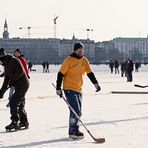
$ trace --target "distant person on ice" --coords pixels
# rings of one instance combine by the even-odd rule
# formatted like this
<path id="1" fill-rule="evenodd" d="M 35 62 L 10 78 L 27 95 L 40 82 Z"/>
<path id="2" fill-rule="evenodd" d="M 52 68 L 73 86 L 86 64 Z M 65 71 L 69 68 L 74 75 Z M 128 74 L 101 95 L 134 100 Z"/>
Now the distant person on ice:
<path id="1" fill-rule="evenodd" d="M 43 74 L 44 72 L 49 73 L 49 65 L 48 61 L 44 61 L 42 64 L 43 70 Z"/>
<path id="2" fill-rule="evenodd" d="M 140 62 L 135 62 L 135 72 L 138 72 L 138 70 L 140 66 Z"/>
<path id="3" fill-rule="evenodd" d="M 62 82 L 63 80 L 63 89 L 67 100 L 72 107 L 78 115 L 80 118 L 82 114 L 81 111 L 82 91 L 83 80 L 82 77 L 86 71 L 86 73 L 89 78 L 94 85 L 96 89 L 96 92 L 101 90 L 99 89 L 101 89 L 95 76 L 90 67 L 88 59 L 83 55 L 84 53 L 84 45 L 81 43 L 78 43 L 74 44 L 74 51 L 70 56 L 65 59 L 57 75 L 56 93 L 61 97 L 63 96 L 61 88 Z M 79 131 L 79 125 L 78 120 L 74 114 L 70 110 L 69 125 L 69 137 L 73 139 L 80 139 L 84 138 L 84 134 L 83 133 Z"/>
<path id="4" fill-rule="evenodd" d="M 125 73 L 126 60 L 125 60 L 121 62 L 121 77 L 123 77 Z"/>
<path id="5" fill-rule="evenodd" d="M 31 61 L 28 61 L 28 67 L 31 73 L 33 65 Z"/>
<path id="6" fill-rule="evenodd" d="M 43 73 L 47 71 L 45 69 L 46 67 L 46 62 L 43 62 L 42 65 L 43 69 Z"/>
<path id="7" fill-rule="evenodd" d="M 115 74 L 117 74 L 118 73 L 119 75 L 119 64 L 117 60 L 116 59 L 114 64 L 115 68 Z"/>
<path id="8" fill-rule="evenodd" d="M 12 55 L 6 55 L 3 48 L 1 48 L 0 51 L 0 62 L 4 67 L 4 81 L 0 90 L 0 98 L 3 98 L 4 93 L 5 93 L 8 88 L 14 86 L 15 91 L 14 92 L 11 98 L 9 103 L 10 105 L 10 110 L 11 118 L 10 118 L 12 121 L 10 125 L 6 126 L 6 130 L 18 129 L 22 127 L 27 128 L 29 125 L 27 117 L 27 114 L 25 110 L 25 95 L 29 87 L 29 81 L 27 76 L 19 59 L 15 57 Z"/>
<path id="9" fill-rule="evenodd" d="M 132 72 L 133 70 L 133 64 L 134 66 L 132 59 L 129 58 L 127 63 L 126 66 L 126 72 L 127 82 L 132 82 L 133 80 Z"/>
<path id="10" fill-rule="evenodd" d="M 46 61 L 46 73 L 49 73 L 49 63 L 50 62 Z"/>
<path id="11" fill-rule="evenodd" d="M 111 72 L 112 74 L 113 72 L 114 63 L 111 58 L 109 65 Z"/>

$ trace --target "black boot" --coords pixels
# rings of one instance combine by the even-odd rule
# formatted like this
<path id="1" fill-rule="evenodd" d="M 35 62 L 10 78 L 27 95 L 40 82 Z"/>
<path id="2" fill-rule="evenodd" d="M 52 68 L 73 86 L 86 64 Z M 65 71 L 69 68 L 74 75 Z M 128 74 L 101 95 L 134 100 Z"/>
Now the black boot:
<path id="1" fill-rule="evenodd" d="M 6 107 L 10 107 L 10 106 L 9 102 L 6 106 Z"/>
<path id="2" fill-rule="evenodd" d="M 5 127 L 6 131 L 18 130 L 19 128 L 18 123 L 13 121 L 9 124 L 9 125 Z"/>
<path id="3" fill-rule="evenodd" d="M 20 122 L 19 125 L 19 129 L 25 129 L 29 128 L 29 123 L 27 122 Z"/>
<path id="4" fill-rule="evenodd" d="M 74 131 L 74 132 L 69 134 L 69 138 L 74 139 L 83 139 L 84 138 L 84 134 L 82 132 L 78 131 Z"/>

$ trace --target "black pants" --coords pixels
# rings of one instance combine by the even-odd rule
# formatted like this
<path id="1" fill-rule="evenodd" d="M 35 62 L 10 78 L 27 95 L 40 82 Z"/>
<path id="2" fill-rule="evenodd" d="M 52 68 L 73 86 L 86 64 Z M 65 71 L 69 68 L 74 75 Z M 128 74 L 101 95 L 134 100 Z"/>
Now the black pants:
<path id="1" fill-rule="evenodd" d="M 28 89 L 29 88 L 22 88 L 24 89 L 20 88 L 15 88 L 14 94 L 12 96 L 9 103 L 10 105 L 10 110 L 11 118 L 9 118 L 13 121 L 11 122 L 18 122 L 20 119 L 20 122 L 27 123 L 28 123 L 27 114 L 25 110 L 25 95 Z"/>
<path id="2" fill-rule="evenodd" d="M 132 76 L 132 72 L 127 72 L 127 76 L 126 74 L 127 78 L 127 82 L 132 82 L 133 78 Z"/>

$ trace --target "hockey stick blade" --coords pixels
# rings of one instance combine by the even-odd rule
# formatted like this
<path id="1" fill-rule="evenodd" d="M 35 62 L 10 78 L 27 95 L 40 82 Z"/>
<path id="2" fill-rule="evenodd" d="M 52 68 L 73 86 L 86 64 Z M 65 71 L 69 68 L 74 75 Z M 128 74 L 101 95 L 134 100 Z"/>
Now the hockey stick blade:
<path id="1" fill-rule="evenodd" d="M 100 138 L 102 137 L 96 138 L 94 137 L 89 130 L 85 127 L 85 128 L 89 134 L 93 139 L 96 143 L 104 143 L 105 142 L 105 138 Z"/>
<path id="2" fill-rule="evenodd" d="M 104 143 L 105 142 L 105 138 L 97 138 L 99 139 L 95 138 L 94 141 L 98 143 Z"/>
<path id="3" fill-rule="evenodd" d="M 143 86 L 141 85 L 136 84 L 133 86 L 137 87 L 144 88 L 148 87 L 148 85 Z"/>

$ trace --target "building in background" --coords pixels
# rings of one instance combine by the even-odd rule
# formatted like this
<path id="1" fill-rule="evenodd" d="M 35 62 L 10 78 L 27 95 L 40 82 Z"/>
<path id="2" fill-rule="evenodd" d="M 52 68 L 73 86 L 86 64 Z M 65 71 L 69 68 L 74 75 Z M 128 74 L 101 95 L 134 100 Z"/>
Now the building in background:
<path id="1" fill-rule="evenodd" d="M 62 63 L 65 58 L 66 57 L 71 54 L 73 46 L 76 42 L 81 42 L 84 44 L 85 48 L 85 56 L 89 59 L 90 63 L 98 64 L 103 63 L 105 63 L 111 59 L 116 59 L 120 61 L 121 61 L 126 58 L 131 58 L 135 61 L 141 61 L 145 63 L 148 63 L 148 38 L 116 38 L 112 40 L 108 41 L 98 42 L 94 42 L 93 40 L 87 39 L 76 39 L 74 35 L 73 35 L 72 39 L 68 39 L 46 38 L 18 38 L 20 37 L 14 38 L 9 38 L 9 36 L 7 20 L 5 18 L 4 29 L 2 36 L 3 36 L 0 40 L 0 48 L 4 48 L 5 49 L 7 53 L 11 53 L 13 54 L 15 49 L 20 48 L 22 49 L 22 53 L 24 54 L 25 58 L 35 64 L 40 64 L 44 62 L 42 61 L 48 61 L 50 65 L 51 64 L 57 64 Z"/>
<path id="2" fill-rule="evenodd" d="M 116 38 L 112 40 L 112 43 L 114 43 L 115 48 L 119 50 L 121 57 L 119 58 L 123 59 L 127 57 L 131 57 L 134 61 L 140 61 L 147 62 L 148 64 L 148 37 L 146 38 Z"/>

